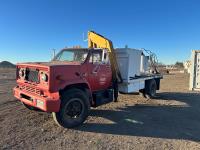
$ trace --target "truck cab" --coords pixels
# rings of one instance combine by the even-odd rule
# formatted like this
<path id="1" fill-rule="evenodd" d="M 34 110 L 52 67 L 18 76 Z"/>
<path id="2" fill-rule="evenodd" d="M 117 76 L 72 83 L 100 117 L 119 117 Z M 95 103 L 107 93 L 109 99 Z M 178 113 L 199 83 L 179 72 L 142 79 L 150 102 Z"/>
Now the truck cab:
<path id="1" fill-rule="evenodd" d="M 112 74 L 111 68 L 109 60 L 107 51 L 102 49 L 64 49 L 56 55 L 56 57 L 51 61 L 54 63 L 61 62 L 65 63 L 66 62 L 78 62 L 79 64 L 77 70 L 73 70 L 74 74 L 71 74 L 71 78 L 69 78 L 69 72 L 72 72 L 67 68 L 67 64 L 64 70 L 59 70 L 66 75 L 63 76 L 65 76 L 64 80 L 66 81 L 65 86 L 66 88 L 66 85 L 70 85 L 71 84 L 67 82 L 71 82 L 72 80 L 76 80 L 77 82 L 77 76 L 80 83 L 85 83 L 89 87 L 92 92 L 101 90 L 106 89 L 110 86 L 111 86 Z"/>
<path id="2" fill-rule="evenodd" d="M 22 102 L 27 108 L 32 109 L 39 109 L 48 112 L 52 112 L 55 120 L 59 125 L 66 127 L 73 127 L 83 122 L 87 116 L 90 106 L 94 107 L 113 101 L 113 91 L 112 72 L 110 63 L 109 58 L 109 54 L 107 50 L 103 49 L 95 48 L 96 49 L 88 48 L 67 48 L 60 51 L 51 62 L 22 63 L 17 64 L 17 85 L 14 89 L 14 96 Z"/>

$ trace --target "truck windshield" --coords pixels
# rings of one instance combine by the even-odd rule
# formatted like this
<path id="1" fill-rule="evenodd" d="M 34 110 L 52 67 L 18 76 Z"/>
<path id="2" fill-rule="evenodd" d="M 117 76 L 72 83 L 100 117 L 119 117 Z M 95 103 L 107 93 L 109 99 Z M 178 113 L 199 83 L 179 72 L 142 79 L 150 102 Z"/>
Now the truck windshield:
<path id="1" fill-rule="evenodd" d="M 64 50 L 63 50 L 57 54 L 53 60 L 54 61 L 68 61 L 72 62 L 73 61 L 84 62 L 86 59 L 88 54 L 88 50 L 86 49 L 66 49 Z"/>

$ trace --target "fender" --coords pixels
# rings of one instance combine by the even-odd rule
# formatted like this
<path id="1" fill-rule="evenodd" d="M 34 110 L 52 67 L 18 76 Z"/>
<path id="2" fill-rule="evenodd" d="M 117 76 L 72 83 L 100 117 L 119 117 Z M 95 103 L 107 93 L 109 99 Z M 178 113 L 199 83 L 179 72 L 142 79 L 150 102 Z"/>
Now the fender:
<path id="1" fill-rule="evenodd" d="M 64 85 L 60 87 L 59 90 L 60 91 L 66 90 L 70 88 L 77 88 L 85 90 L 85 93 L 86 91 L 89 97 L 90 101 L 90 102 L 93 106 L 94 103 L 92 93 L 90 85 L 86 80 L 81 80 L 82 79 L 78 80 L 72 80 L 65 83 L 67 84 L 62 84 Z"/>
<path id="2" fill-rule="evenodd" d="M 62 90 L 67 87 L 70 86 L 76 85 L 79 84 L 85 84 L 90 91 L 91 91 L 91 88 L 89 83 L 85 80 L 81 79 L 77 80 L 78 79 L 74 80 L 76 79 L 68 81 L 67 81 L 63 84 L 60 86 L 58 90 Z"/>

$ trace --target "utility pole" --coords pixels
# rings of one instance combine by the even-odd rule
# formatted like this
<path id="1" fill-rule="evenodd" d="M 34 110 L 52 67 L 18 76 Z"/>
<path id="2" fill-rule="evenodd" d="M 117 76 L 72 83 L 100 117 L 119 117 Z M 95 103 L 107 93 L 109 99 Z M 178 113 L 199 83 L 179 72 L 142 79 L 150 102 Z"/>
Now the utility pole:
<path id="1" fill-rule="evenodd" d="M 53 48 L 52 51 L 52 59 L 55 57 L 56 53 L 56 49 Z"/>

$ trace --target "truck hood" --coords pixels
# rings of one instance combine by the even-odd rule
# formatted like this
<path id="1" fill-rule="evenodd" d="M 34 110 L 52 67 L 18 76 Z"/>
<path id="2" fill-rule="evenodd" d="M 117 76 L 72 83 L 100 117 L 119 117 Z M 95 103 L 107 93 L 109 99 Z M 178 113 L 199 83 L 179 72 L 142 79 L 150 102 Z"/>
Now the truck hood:
<path id="1" fill-rule="evenodd" d="M 23 84 L 28 81 L 30 83 L 38 83 L 37 85 L 37 86 L 46 87 L 43 89 L 47 90 L 46 89 L 52 90 L 55 87 L 60 86 L 60 81 L 61 80 L 63 81 L 62 84 L 65 83 L 64 81 L 70 81 L 75 78 L 81 78 L 75 74 L 78 72 L 80 72 L 81 64 L 82 63 L 76 62 L 57 62 L 53 61 L 55 62 L 34 62 L 18 63 L 17 66 L 17 77 L 18 75 L 17 82 L 19 83 L 23 83 Z M 43 84 L 45 83 L 39 82 L 39 84 L 37 78 L 39 78 L 41 82 L 40 74 L 41 72 L 46 73 L 48 76 L 49 74 L 49 79 L 48 84 Z M 21 79 L 19 78 L 19 74 L 20 68 L 25 68 L 29 70 L 27 71 L 25 71 L 25 76 L 29 79 Z M 60 78 L 61 79 L 59 80 L 56 78 Z M 58 83 L 59 85 L 57 85 Z"/>
<path id="2" fill-rule="evenodd" d="M 19 63 L 16 65 L 21 66 L 25 66 L 23 65 L 28 66 L 49 66 L 47 67 L 55 66 L 59 66 L 74 65 L 81 65 L 81 63 L 79 62 L 71 62 L 57 61 L 53 61 L 49 62 L 33 62 Z"/>

